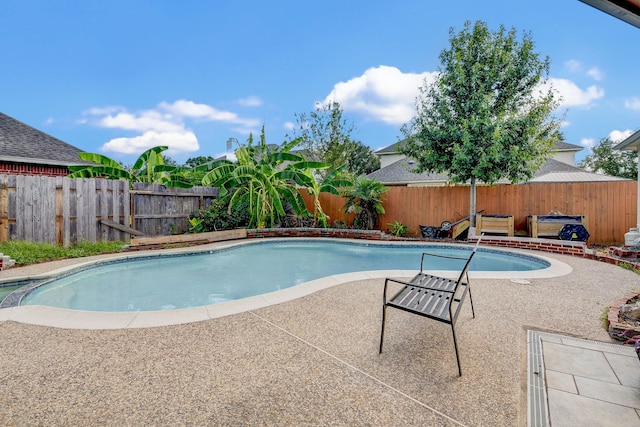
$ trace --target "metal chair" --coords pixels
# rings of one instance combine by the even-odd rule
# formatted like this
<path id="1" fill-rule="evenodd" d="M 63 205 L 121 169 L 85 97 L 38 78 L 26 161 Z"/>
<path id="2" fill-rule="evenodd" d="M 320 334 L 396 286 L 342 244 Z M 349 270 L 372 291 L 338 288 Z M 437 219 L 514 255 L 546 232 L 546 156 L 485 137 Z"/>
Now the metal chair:
<path id="1" fill-rule="evenodd" d="M 468 276 L 468 270 L 472 259 L 476 252 L 480 239 L 479 239 L 469 257 L 465 258 L 435 254 L 426 252 L 422 254 L 420 272 L 408 282 L 391 278 L 386 278 L 384 287 L 382 325 L 381 331 L 379 353 L 382 353 L 387 307 L 392 307 L 451 325 L 459 376 L 461 376 L 461 370 L 455 331 L 455 324 L 465 298 L 468 292 L 472 311 L 472 316 L 475 317 Z M 423 271 L 425 256 L 466 260 L 465 264 L 457 280 L 431 275 Z M 405 285 L 391 299 L 387 300 L 387 289 L 390 282 Z"/>

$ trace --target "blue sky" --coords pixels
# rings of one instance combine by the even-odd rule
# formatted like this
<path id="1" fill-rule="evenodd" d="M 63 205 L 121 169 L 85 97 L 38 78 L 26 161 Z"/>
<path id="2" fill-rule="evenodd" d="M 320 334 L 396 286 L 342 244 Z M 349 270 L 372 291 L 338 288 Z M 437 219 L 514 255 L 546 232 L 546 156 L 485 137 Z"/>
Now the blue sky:
<path id="1" fill-rule="evenodd" d="M 565 114 L 564 133 L 568 142 L 586 147 L 577 157 L 578 161 L 588 153 L 588 148 L 606 136 L 618 140 L 640 127 L 640 60 L 636 47 L 640 45 L 640 30 L 576 0 L 435 2 L 420 0 L 262 1 L 74 0 L 1 0 L 0 41 L 3 59 L 0 66 L 0 111 L 86 151 L 98 152 L 127 163 L 152 145 L 170 145 L 169 156 L 181 162 L 191 157 L 224 155 L 229 137 L 245 142 L 250 131 L 256 135 L 264 125 L 268 143 L 282 143 L 299 114 L 312 112 L 316 103 L 332 99 L 341 103 L 347 119 L 356 125 L 352 137 L 377 150 L 401 139 L 400 127 L 412 118 L 418 87 L 439 67 L 439 52 L 449 47 L 449 29 L 461 30 L 465 21 L 483 20 L 494 31 L 501 25 L 531 34 L 537 52 L 551 59 L 551 82 L 565 100 L 557 114 Z"/>

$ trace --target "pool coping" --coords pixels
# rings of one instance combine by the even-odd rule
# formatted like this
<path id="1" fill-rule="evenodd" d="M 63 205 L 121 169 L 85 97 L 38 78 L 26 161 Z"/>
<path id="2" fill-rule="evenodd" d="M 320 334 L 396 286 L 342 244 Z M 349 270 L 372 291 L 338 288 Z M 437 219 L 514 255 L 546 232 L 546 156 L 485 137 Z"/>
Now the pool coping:
<path id="1" fill-rule="evenodd" d="M 353 272 L 328 276 L 280 290 L 237 300 L 196 307 L 157 311 L 115 312 L 102 312 L 67 309 L 36 305 L 8 307 L 0 309 L 0 321 L 14 321 L 22 323 L 69 329 L 116 329 L 141 328 L 174 325 L 208 320 L 249 311 L 293 300 L 335 286 L 355 281 L 387 278 L 410 278 L 416 274 L 417 270 L 381 270 Z M 165 250 L 149 254 L 119 254 L 103 259 L 82 262 L 37 275 L 0 280 L 0 285 L 27 280 L 31 281 L 47 279 L 97 265 L 139 258 L 196 254 L 209 252 L 232 246 L 254 243 L 256 241 L 234 241 L 219 245 L 214 250 L 210 247 L 187 250 Z M 469 273 L 470 279 L 509 279 L 515 282 L 525 283 L 530 279 L 540 279 L 568 275 L 573 270 L 570 266 L 556 259 L 522 250 L 487 247 L 487 250 L 517 253 L 540 258 L 551 264 L 546 269 L 517 272 L 473 271 Z M 448 277 L 456 277 L 457 271 L 429 270 L 432 274 Z M 406 242 L 366 242 L 372 245 L 408 244 Z M 442 244 L 418 242 L 414 244 L 420 246 L 442 246 Z M 301 238 L 298 240 L 333 240 L 324 238 Z M 290 241 L 297 238 L 275 238 L 268 241 L 283 240 Z M 345 241 L 362 242 L 354 239 L 344 239 Z"/>

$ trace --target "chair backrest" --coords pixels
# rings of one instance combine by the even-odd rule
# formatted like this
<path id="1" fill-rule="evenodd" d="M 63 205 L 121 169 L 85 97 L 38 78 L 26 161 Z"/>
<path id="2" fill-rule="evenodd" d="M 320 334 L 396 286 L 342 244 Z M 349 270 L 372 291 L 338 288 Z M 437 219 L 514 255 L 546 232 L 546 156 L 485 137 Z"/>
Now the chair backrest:
<path id="1" fill-rule="evenodd" d="M 470 264 L 473 258 L 476 253 L 481 240 L 484 235 L 484 234 L 485 233 L 481 234 L 476 243 L 459 276 L 456 285 L 456 289 L 468 273 L 468 270 L 470 266 Z"/>

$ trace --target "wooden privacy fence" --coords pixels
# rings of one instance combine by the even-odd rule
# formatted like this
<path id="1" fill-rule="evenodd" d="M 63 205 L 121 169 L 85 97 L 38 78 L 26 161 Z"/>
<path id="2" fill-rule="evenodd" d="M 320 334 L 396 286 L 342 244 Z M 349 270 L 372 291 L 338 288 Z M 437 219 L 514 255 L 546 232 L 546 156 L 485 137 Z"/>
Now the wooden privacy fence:
<path id="1" fill-rule="evenodd" d="M 128 226 L 148 236 L 168 235 L 174 233 L 184 233 L 188 228 L 187 216 L 197 210 L 207 208 L 218 194 L 218 190 L 210 187 L 197 187 L 190 189 L 168 189 L 158 185 L 136 183 L 131 191 L 127 181 L 99 179 L 74 179 L 59 177 L 0 175 L 0 242 L 11 239 L 67 245 L 83 240 L 91 241 L 128 240 L 131 234 L 121 230 Z M 624 243 L 624 234 L 637 223 L 637 183 L 633 181 L 566 183 L 481 186 L 477 187 L 477 210 L 484 210 L 485 214 L 513 215 L 516 230 L 526 230 L 528 215 L 545 215 L 551 212 L 557 212 L 567 215 L 583 215 L 587 217 L 590 245 L 618 245 Z M 439 226 L 444 220 L 454 222 L 469 214 L 469 186 L 454 186 L 450 187 L 390 187 L 384 198 L 385 213 L 380 218 L 379 229 L 386 230 L 391 222 L 398 221 L 408 226 L 413 234 L 419 234 L 418 225 Z M 344 213 L 341 209 L 345 202 L 344 198 L 324 193 L 319 196 L 323 209 L 331 218 L 331 223 L 337 220 L 345 221 Z M 313 209 L 312 199 L 302 190 L 308 208 Z M 103 224 L 110 222 L 122 225 L 121 229 Z M 352 223 L 352 214 L 345 222 Z"/>
<path id="2" fill-rule="evenodd" d="M 607 182 L 553 183 L 483 186 L 477 186 L 477 211 L 484 210 L 486 214 L 512 215 L 514 219 L 514 229 L 522 231 L 527 231 L 527 219 L 529 215 L 544 215 L 554 211 L 567 215 L 586 215 L 590 237 L 587 244 L 594 245 L 618 245 L 624 243 L 624 234 L 637 224 L 637 181 L 615 181 Z M 439 227 L 444 220 L 454 222 L 469 215 L 469 186 L 437 187 L 399 187 L 392 187 L 383 195 L 385 212 L 380 218 L 379 227 L 383 231 L 389 228 L 388 224 L 397 221 L 408 226 L 412 234 L 419 234 L 419 225 L 430 225 Z M 344 213 L 341 209 L 345 202 L 344 198 L 323 193 L 320 198 L 323 209 L 330 217 L 332 223 L 336 220 L 344 221 Z M 311 199 L 308 195 L 304 195 L 307 206 L 312 207 Z"/>
<path id="3" fill-rule="evenodd" d="M 158 236 L 174 234 L 182 234 L 188 230 L 188 224 L 187 217 L 196 211 L 210 206 L 212 201 L 219 193 L 218 189 L 210 187 L 195 187 L 188 189 L 167 188 L 158 184 L 134 183 L 134 188 L 131 192 L 133 204 L 131 211 L 133 228 L 148 236 Z"/>
<path id="4" fill-rule="evenodd" d="M 0 242 L 11 240 L 22 240 L 53 243 L 67 246 L 82 240 L 92 241 L 129 240 L 130 234 L 125 229 L 132 227 L 148 236 L 167 235 L 173 233 L 184 233 L 188 228 L 187 216 L 197 210 L 208 207 L 217 194 L 217 189 L 206 187 L 196 187 L 192 189 L 167 189 L 161 186 L 136 183 L 133 190 L 129 190 L 129 183 L 125 181 L 88 178 L 76 179 L 57 177 L 10 175 L 0 175 Z M 115 228 L 104 223 L 120 224 L 124 227 Z"/>

